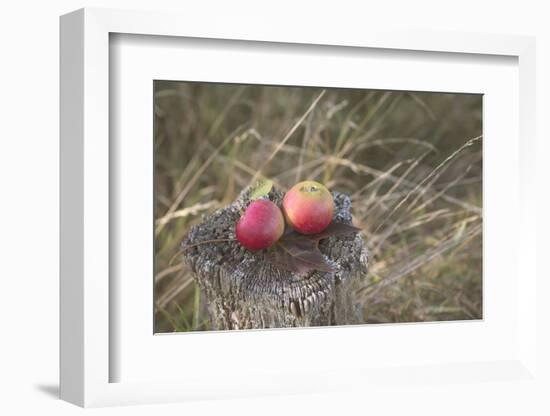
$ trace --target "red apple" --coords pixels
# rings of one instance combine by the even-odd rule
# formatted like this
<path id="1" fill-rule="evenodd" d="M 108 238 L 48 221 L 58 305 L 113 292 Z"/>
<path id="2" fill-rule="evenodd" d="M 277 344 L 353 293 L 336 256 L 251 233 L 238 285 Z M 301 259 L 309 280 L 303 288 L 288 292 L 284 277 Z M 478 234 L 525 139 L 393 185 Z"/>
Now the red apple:
<path id="1" fill-rule="evenodd" d="M 293 186 L 285 195 L 283 201 L 283 210 L 287 223 L 296 231 L 302 234 L 315 234 L 321 232 L 331 223 L 334 209 L 334 204 L 332 195 L 324 185 L 314 181 L 304 181 Z"/>
<path id="2" fill-rule="evenodd" d="M 283 216 L 279 206 L 268 200 L 260 199 L 254 201 L 248 206 L 236 225 L 235 231 L 237 239 L 241 245 L 250 250 L 254 251 L 267 248 L 279 239 L 283 235 L 285 225 Z"/>

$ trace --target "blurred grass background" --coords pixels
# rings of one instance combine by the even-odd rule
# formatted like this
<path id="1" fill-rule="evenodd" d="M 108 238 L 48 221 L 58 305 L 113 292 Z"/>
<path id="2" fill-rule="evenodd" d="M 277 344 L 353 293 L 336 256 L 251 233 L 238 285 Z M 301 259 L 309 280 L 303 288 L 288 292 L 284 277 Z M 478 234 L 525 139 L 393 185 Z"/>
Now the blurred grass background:
<path id="1" fill-rule="evenodd" d="M 378 323 L 478 319 L 482 318 L 482 95 L 218 84 L 154 81 L 155 207 L 155 332 L 209 330 L 209 322 L 199 291 L 188 269 L 176 257 L 182 239 L 191 227 L 201 221 L 201 216 L 230 203 L 251 180 L 261 174 L 274 180 L 278 186 L 287 189 L 299 180 L 312 179 L 352 196 L 354 223 L 361 228 L 371 256 L 369 275 L 360 291 L 366 323 Z"/>

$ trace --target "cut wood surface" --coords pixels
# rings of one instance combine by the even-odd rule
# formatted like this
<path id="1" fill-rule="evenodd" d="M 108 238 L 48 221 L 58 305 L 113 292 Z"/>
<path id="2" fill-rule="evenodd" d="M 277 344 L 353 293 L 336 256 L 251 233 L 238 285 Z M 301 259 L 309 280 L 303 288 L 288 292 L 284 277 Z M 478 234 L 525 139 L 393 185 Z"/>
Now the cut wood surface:
<path id="1" fill-rule="evenodd" d="M 361 234 L 354 233 L 329 237 L 320 241 L 319 248 L 321 252 L 334 267 L 334 272 L 312 271 L 301 274 L 278 267 L 267 259 L 268 250 L 253 252 L 242 247 L 235 239 L 234 229 L 237 221 L 249 202 L 249 190 L 245 189 L 236 201 L 224 208 L 204 217 L 203 222 L 192 228 L 182 244 L 184 251 L 184 260 L 192 270 L 207 304 L 212 327 L 219 330 L 337 325 L 362 323 L 362 305 L 357 304 L 354 291 L 366 277 L 368 257 Z M 333 222 L 352 223 L 350 198 L 345 194 L 333 192 L 335 206 Z M 266 196 L 280 207 L 283 194 L 274 188 Z"/>

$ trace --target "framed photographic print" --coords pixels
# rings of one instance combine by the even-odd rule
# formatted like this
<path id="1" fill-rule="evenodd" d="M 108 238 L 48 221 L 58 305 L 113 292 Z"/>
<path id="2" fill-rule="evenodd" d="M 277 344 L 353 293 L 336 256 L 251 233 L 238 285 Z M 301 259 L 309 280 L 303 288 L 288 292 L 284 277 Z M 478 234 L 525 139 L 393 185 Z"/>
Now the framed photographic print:
<path id="1" fill-rule="evenodd" d="M 61 397 L 82 406 L 148 403 L 208 398 L 380 388 L 380 384 L 515 380 L 535 382 L 534 223 L 529 179 L 533 172 L 534 42 L 532 38 L 475 34 L 388 33 L 371 30 L 333 34 L 313 30 L 305 34 L 254 23 L 238 32 L 228 22 L 204 26 L 190 17 L 169 14 L 86 9 L 61 17 Z"/>

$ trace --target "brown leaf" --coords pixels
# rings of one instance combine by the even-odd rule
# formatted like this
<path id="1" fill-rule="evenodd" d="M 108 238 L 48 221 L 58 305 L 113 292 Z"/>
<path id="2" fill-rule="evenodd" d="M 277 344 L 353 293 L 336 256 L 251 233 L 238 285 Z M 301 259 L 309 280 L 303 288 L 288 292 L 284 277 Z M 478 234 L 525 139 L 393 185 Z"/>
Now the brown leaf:
<path id="1" fill-rule="evenodd" d="M 336 269 L 319 250 L 318 245 L 320 240 L 333 236 L 337 236 L 359 231 L 359 229 L 351 225 L 333 222 L 324 230 L 320 233 L 312 235 L 304 235 L 291 230 L 284 234 L 267 253 L 266 259 L 277 267 L 297 273 L 302 274 L 315 270 L 327 272 L 334 272 Z"/>
<path id="2" fill-rule="evenodd" d="M 336 236 L 359 232 L 361 228 L 358 228 L 352 225 L 338 222 L 332 222 L 326 229 L 321 232 L 317 234 L 309 235 L 304 235 L 294 232 L 296 235 L 317 241 L 317 243 L 321 240 L 332 236 Z"/>

